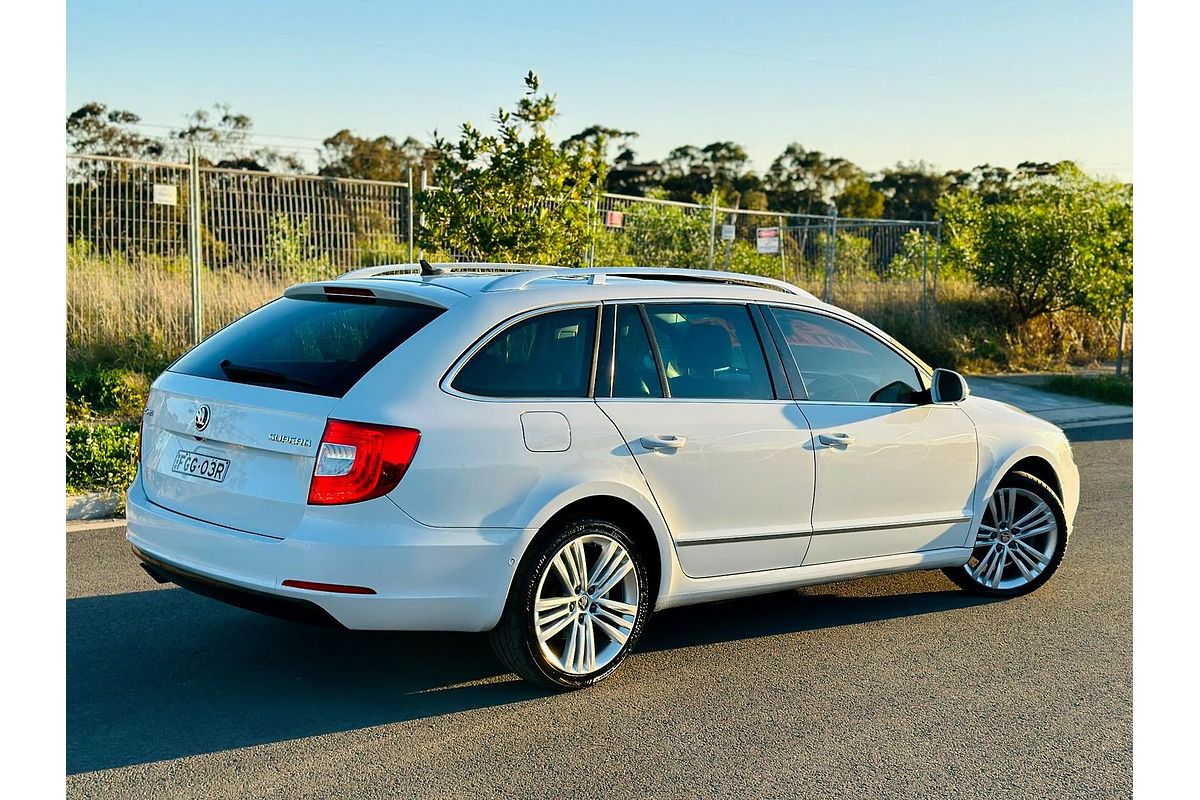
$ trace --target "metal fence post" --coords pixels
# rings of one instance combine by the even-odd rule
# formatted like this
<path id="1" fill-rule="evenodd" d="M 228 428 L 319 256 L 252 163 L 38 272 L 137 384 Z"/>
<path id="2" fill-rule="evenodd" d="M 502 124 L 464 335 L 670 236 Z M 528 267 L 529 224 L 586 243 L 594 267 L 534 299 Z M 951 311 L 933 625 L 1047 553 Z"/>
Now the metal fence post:
<path id="1" fill-rule="evenodd" d="M 192 311 L 192 336 L 193 344 L 199 344 L 203 337 L 203 300 L 201 278 L 202 255 L 201 246 L 200 186 L 199 175 L 199 157 L 197 147 L 193 145 L 189 148 L 188 163 L 188 248 L 191 271 Z"/>
<path id="2" fill-rule="evenodd" d="M 938 311 L 938 291 L 940 271 L 940 251 L 942 232 L 942 216 L 939 214 L 936 220 L 935 235 L 935 245 L 933 277 L 932 300 L 931 307 L 936 322 Z"/>
<path id="3" fill-rule="evenodd" d="M 708 246 L 708 269 L 712 270 L 714 268 L 715 250 L 716 223 L 717 217 L 717 192 L 714 186 L 711 194 L 709 239 Z"/>
<path id="4" fill-rule="evenodd" d="M 420 173 L 420 192 L 423 193 L 426 188 L 426 169 L 423 163 Z M 423 211 L 418 214 L 418 225 L 423 227 L 424 223 Z M 418 258 L 422 258 L 424 255 L 423 247 L 420 247 L 417 252 Z"/>
<path id="5" fill-rule="evenodd" d="M 926 326 L 928 315 L 928 305 L 927 301 L 928 291 L 928 269 L 927 246 L 928 212 L 923 210 L 922 215 L 921 236 L 922 258 L 922 290 L 920 306 L 920 318 L 922 326 Z"/>
<path id="6" fill-rule="evenodd" d="M 836 206 L 830 206 L 829 210 L 830 214 L 828 226 L 828 234 L 826 246 L 826 252 L 825 277 L 823 291 L 823 301 L 827 303 L 833 303 L 833 287 L 835 271 L 837 224 L 838 212 Z"/>
<path id="7" fill-rule="evenodd" d="M 786 245 L 786 229 L 784 225 L 784 219 L 782 215 L 778 215 L 779 241 L 781 261 L 781 279 L 786 281 L 788 277 L 787 272 Z"/>
<path id="8" fill-rule="evenodd" d="M 597 188 L 594 184 L 588 200 L 589 220 L 588 228 L 589 240 L 586 256 L 586 264 L 588 268 L 594 267 L 595 255 L 596 223 L 598 214 Z"/>
<path id="9" fill-rule="evenodd" d="M 414 230 L 413 225 L 414 217 L 413 208 L 415 200 L 415 196 L 413 184 L 413 174 L 411 166 L 407 168 L 407 228 L 408 250 L 408 263 L 415 263 L 414 252 Z"/>

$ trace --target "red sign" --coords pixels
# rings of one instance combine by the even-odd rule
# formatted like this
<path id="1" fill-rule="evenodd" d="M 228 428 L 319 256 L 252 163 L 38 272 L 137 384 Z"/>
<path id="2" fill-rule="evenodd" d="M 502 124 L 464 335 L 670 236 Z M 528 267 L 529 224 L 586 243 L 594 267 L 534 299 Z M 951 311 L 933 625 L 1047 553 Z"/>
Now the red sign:
<path id="1" fill-rule="evenodd" d="M 610 210 L 605 212 L 604 223 L 607 227 L 616 228 L 623 228 L 623 212 Z"/>
<path id="2" fill-rule="evenodd" d="M 780 229 L 777 227 L 769 227 L 767 228 L 758 228 L 756 232 L 756 251 L 760 254 L 772 254 L 780 252 Z"/>

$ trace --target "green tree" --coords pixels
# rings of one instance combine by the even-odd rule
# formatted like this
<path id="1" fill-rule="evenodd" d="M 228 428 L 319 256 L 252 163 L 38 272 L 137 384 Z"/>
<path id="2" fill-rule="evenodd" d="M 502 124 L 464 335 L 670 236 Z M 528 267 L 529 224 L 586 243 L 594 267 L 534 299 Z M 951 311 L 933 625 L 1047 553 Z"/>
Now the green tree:
<path id="1" fill-rule="evenodd" d="M 119 109 L 110 109 L 103 103 L 91 102 L 83 105 L 66 118 L 66 130 L 68 145 L 73 153 L 132 158 L 160 158 L 166 149 L 162 142 L 137 132 L 134 127 L 140 123 L 140 117 L 133 112 Z"/>
<path id="2" fill-rule="evenodd" d="M 839 195 L 843 194 L 850 185 L 865 180 L 862 170 L 847 159 L 828 156 L 817 150 L 808 150 L 798 143 L 792 143 L 775 159 L 767 173 L 767 183 L 772 208 L 810 214 L 824 214 Z M 848 202 L 854 202 L 858 199 L 847 198 Z M 858 195 L 862 194 L 861 189 L 855 189 Z M 839 206 L 839 213 L 846 215 Z"/>
<path id="3" fill-rule="evenodd" d="M 667 192 L 670 199 L 686 202 L 691 201 L 708 202 L 714 189 L 720 194 L 723 203 L 737 207 L 743 207 L 741 201 L 746 194 L 762 191 L 762 180 L 747 168 L 750 158 L 742 146 L 733 142 L 725 141 L 712 143 L 703 147 L 688 145 L 677 147 L 669 153 L 662 166 L 662 186 Z"/>
<path id="4" fill-rule="evenodd" d="M 434 149 L 439 157 L 435 167 L 435 184 L 441 188 L 422 191 L 418 200 L 424 216 L 417 235 L 422 247 L 469 260 L 491 260 L 582 265 L 596 227 L 596 213 L 589 213 L 589 203 L 597 197 L 604 180 L 605 162 L 586 141 L 558 147 L 546 132 L 557 113 L 555 96 L 539 92 L 538 76 L 531 72 L 525 78 L 527 92 L 512 112 L 501 108 L 495 117 L 497 132 L 488 136 L 468 122 L 463 124 L 456 144 L 435 135 Z"/>
<path id="5" fill-rule="evenodd" d="M 856 177 L 848 182 L 839 194 L 835 197 L 834 202 L 840 216 L 867 219 L 875 219 L 883 216 L 885 200 L 884 195 L 879 190 L 875 189 L 865 177 Z"/>
<path id="6" fill-rule="evenodd" d="M 408 170 L 419 171 L 424 164 L 426 147 L 412 136 L 400 142 L 389 136 L 382 136 L 372 139 L 356 136 L 346 128 L 324 139 L 319 174 L 327 177 L 350 178 L 398 182 L 407 180 Z"/>
<path id="7" fill-rule="evenodd" d="M 174 155 L 181 160 L 186 158 L 189 147 L 198 147 L 201 164 L 222 168 L 256 171 L 280 171 L 299 172 L 304 170 L 304 163 L 295 155 L 285 154 L 270 146 L 255 146 L 251 141 L 254 121 L 247 115 L 234 112 L 229 104 L 213 104 L 212 111 L 198 109 L 187 116 L 185 127 L 171 131 L 170 137 L 176 144 Z"/>
<path id="8" fill-rule="evenodd" d="M 937 172 L 923 162 L 900 164 L 894 168 L 886 169 L 872 182 L 872 186 L 884 195 L 883 215 L 887 218 L 917 220 L 934 217 L 938 200 L 949 188 L 951 181 L 947 175 Z"/>
<path id="9" fill-rule="evenodd" d="M 996 288 L 1008 295 L 1016 322 L 1022 323 L 1042 315 L 1075 308 L 1109 319 L 1130 299 L 1132 291 L 1132 187 L 1089 177 L 1067 161 L 1047 172 L 1028 169 L 1015 185 L 1011 200 L 986 205 L 977 194 L 959 191 L 948 196 L 939 204 L 945 218 L 949 257 L 960 261 L 982 286 Z"/>

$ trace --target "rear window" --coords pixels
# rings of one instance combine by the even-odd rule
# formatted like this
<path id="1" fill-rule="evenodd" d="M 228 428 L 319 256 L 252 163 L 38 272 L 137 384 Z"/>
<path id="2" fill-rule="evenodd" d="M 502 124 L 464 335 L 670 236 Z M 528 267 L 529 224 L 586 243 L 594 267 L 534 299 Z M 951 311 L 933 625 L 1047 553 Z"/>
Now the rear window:
<path id="1" fill-rule="evenodd" d="M 197 346 L 169 368 L 171 372 L 334 397 L 340 397 L 385 356 L 436 317 L 443 310 L 423 305 L 374 299 L 334 299 L 322 296 L 280 298 L 231 324 Z"/>

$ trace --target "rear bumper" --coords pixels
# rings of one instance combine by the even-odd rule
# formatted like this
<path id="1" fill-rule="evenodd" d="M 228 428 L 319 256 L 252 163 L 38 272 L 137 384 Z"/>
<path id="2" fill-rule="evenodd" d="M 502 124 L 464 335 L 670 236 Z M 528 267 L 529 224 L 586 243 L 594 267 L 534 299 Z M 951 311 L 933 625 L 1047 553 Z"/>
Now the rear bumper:
<path id="1" fill-rule="evenodd" d="M 532 533 L 519 529 L 465 529 L 429 528 L 413 521 L 386 498 L 344 507 L 344 515 L 331 514 L 328 508 L 306 520 L 284 540 L 242 532 L 187 517 L 153 504 L 145 495 L 139 477 L 130 488 L 127 505 L 127 537 L 137 557 L 159 576 L 193 591 L 249 609 L 292 619 L 337 623 L 350 629 L 487 631 L 499 621 L 516 566 Z M 340 594 L 281 586 L 288 580 L 370 587 L 376 595 Z"/>
<path id="2" fill-rule="evenodd" d="M 325 626 L 338 626 L 338 622 L 319 606 L 312 602 L 243 588 L 206 577 L 148 555 L 132 546 L 133 553 L 141 561 L 143 569 L 160 584 L 170 582 L 195 593 L 241 608 L 281 619 Z"/>

